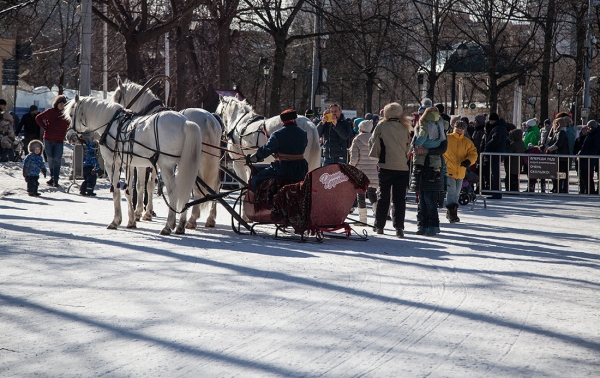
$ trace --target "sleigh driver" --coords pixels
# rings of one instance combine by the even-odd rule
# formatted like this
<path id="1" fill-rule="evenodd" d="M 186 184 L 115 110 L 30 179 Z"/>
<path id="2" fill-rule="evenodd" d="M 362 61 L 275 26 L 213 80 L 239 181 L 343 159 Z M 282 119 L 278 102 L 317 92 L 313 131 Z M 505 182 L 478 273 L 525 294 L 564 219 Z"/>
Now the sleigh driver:
<path id="1" fill-rule="evenodd" d="M 259 148 L 254 154 L 250 154 L 246 156 L 246 161 L 248 165 L 262 161 L 271 154 L 275 154 L 276 160 L 268 167 L 253 175 L 250 181 L 250 189 L 254 192 L 256 192 L 261 183 L 269 179 L 277 179 L 285 181 L 288 183 L 294 183 L 302 181 L 308 172 L 308 164 L 304 157 L 304 154 L 308 141 L 307 133 L 296 124 L 297 114 L 295 110 L 289 109 L 284 111 L 280 114 L 280 118 L 284 125 L 284 127 L 272 133 L 269 138 L 266 144 Z"/>

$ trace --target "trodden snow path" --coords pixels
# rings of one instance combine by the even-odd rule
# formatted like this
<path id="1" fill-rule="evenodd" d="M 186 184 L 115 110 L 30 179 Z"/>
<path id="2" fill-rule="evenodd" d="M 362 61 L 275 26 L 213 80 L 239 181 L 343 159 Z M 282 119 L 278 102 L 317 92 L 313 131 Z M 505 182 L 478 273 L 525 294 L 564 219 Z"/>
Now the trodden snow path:
<path id="1" fill-rule="evenodd" d="M 275 377 L 313 376 L 336 377 L 579 377 L 600 375 L 600 287 L 599 199 L 506 197 L 500 201 L 488 201 L 488 209 L 460 210 L 461 224 L 442 223 L 442 233 L 435 237 L 415 236 L 415 206 L 411 198 L 407 211 L 406 240 L 395 239 L 389 223 L 386 236 L 371 236 L 368 242 L 328 239 L 321 244 L 272 239 L 264 236 L 239 236 L 230 231 L 230 217 L 220 206 L 217 228 L 190 230 L 183 236 L 158 236 L 167 212 L 162 199 L 157 199 L 158 220 L 138 223 L 138 229 L 107 230 L 113 209 L 107 182 L 99 180 L 98 197 L 92 198 L 50 190 L 42 183 L 42 198 L 28 197 L 18 167 L 0 166 L 0 377 L 54 376 Z"/>

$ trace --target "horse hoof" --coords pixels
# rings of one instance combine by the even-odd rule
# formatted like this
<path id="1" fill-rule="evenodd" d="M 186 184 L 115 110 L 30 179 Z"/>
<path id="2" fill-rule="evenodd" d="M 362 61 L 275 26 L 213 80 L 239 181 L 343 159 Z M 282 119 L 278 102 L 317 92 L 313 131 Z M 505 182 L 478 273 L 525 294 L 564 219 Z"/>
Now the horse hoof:
<path id="1" fill-rule="evenodd" d="M 171 234 L 171 230 L 168 228 L 166 227 L 161 230 L 160 235 L 164 235 L 167 236 Z"/>
<path id="2" fill-rule="evenodd" d="M 177 227 L 175 231 L 176 234 L 180 235 L 185 234 L 185 228 L 183 227 Z"/>
<path id="3" fill-rule="evenodd" d="M 107 229 L 117 229 L 117 225 L 116 225 L 112 223 L 108 225 Z"/>
<path id="4" fill-rule="evenodd" d="M 136 215 L 135 219 L 137 223 L 137 221 L 140 221 L 141 217 L 142 216 Z"/>
<path id="5" fill-rule="evenodd" d="M 137 228 L 136 224 L 130 224 L 132 225 L 127 225 L 127 227 L 125 228 L 132 229 Z"/>
<path id="6" fill-rule="evenodd" d="M 205 222 L 205 227 L 208 228 L 212 228 L 216 226 L 216 221 L 214 219 L 210 219 Z"/>
<path id="7" fill-rule="evenodd" d="M 188 221 L 185 226 L 186 229 L 195 229 L 196 227 L 196 226 L 195 222 L 192 222 Z"/>
<path id="8" fill-rule="evenodd" d="M 152 215 L 146 214 L 142 219 L 142 220 L 147 221 L 152 221 Z"/>

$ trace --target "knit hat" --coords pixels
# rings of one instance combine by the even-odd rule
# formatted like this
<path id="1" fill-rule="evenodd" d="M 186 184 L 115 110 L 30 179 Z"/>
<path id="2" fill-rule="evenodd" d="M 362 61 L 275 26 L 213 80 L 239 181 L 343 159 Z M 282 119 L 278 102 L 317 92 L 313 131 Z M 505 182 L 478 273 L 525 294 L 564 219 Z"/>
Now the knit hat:
<path id="1" fill-rule="evenodd" d="M 529 127 L 532 127 L 537 126 L 537 121 L 534 117 L 534 119 L 527 120 L 525 124 Z"/>
<path id="2" fill-rule="evenodd" d="M 420 104 L 426 108 L 434 106 L 433 105 L 432 100 L 428 98 L 424 98 Z"/>
<path id="3" fill-rule="evenodd" d="M 288 109 L 283 111 L 280 115 L 280 119 L 282 120 L 284 124 L 294 123 L 297 117 L 297 114 L 295 110 L 292 109 Z"/>
<path id="4" fill-rule="evenodd" d="M 0 99 L 0 105 L 7 105 L 7 103 L 4 99 Z"/>
<path id="5" fill-rule="evenodd" d="M 367 120 L 371 120 L 373 119 L 373 115 L 370 113 L 366 113 L 364 119 Z"/>
<path id="6" fill-rule="evenodd" d="M 305 112 L 305 116 L 307 117 L 311 117 L 315 115 L 315 114 L 314 110 L 310 109 L 307 109 Z"/>
<path id="7" fill-rule="evenodd" d="M 475 120 L 478 125 L 484 125 L 486 121 L 486 115 L 484 114 L 480 114 L 475 117 Z"/>
<path id="8" fill-rule="evenodd" d="M 584 125 L 581 129 L 581 131 L 585 131 L 583 130 L 589 131 L 590 127 L 586 125 Z"/>
<path id="9" fill-rule="evenodd" d="M 384 108 L 384 116 L 387 120 L 388 119 L 394 118 L 399 119 L 401 118 L 403 113 L 403 109 L 401 105 L 399 103 L 393 102 L 394 103 L 387 104 Z"/>
<path id="10" fill-rule="evenodd" d="M 358 125 L 360 131 L 365 132 L 371 132 L 373 127 L 373 121 L 371 120 L 362 120 L 364 121 L 360 122 L 359 127 Z"/>
<path id="11" fill-rule="evenodd" d="M 39 108 L 35 105 L 31 105 L 29 109 L 31 111 L 29 112 L 33 111 L 37 111 L 38 109 Z"/>
<path id="12" fill-rule="evenodd" d="M 454 126 L 455 129 L 461 129 L 466 130 L 468 128 L 468 124 L 462 121 L 458 121 Z"/>
<path id="13" fill-rule="evenodd" d="M 552 123 L 550 119 L 546 119 L 544 122 L 545 126 L 547 123 L 547 125 L 551 125 Z"/>
<path id="14" fill-rule="evenodd" d="M 489 120 L 491 121 L 493 120 L 498 121 L 499 119 L 499 115 L 496 113 L 491 113 L 489 116 Z"/>
<path id="15" fill-rule="evenodd" d="M 439 103 L 434 106 L 439 110 L 440 115 L 441 114 L 445 113 L 445 108 L 443 104 Z"/>
<path id="16" fill-rule="evenodd" d="M 588 121 L 587 126 L 588 127 L 591 129 L 594 129 L 598 127 L 598 125 L 597 121 L 593 120 L 589 120 L 591 121 Z"/>

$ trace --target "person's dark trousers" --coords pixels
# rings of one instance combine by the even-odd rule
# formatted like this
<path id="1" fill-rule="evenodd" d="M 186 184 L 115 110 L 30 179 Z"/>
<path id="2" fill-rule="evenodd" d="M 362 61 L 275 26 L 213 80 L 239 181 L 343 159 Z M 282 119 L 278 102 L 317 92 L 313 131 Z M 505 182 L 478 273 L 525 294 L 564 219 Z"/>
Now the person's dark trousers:
<path id="1" fill-rule="evenodd" d="M 378 201 L 377 200 L 376 188 L 372 187 L 368 187 L 366 193 L 363 193 L 359 192 L 357 196 L 358 202 L 358 207 L 361 208 L 366 208 L 366 199 L 368 199 L 371 204 L 372 204 Z"/>
<path id="2" fill-rule="evenodd" d="M 498 191 L 501 189 L 500 182 L 500 156 L 495 155 L 490 157 L 491 163 L 490 170 L 491 168 L 491 183 L 490 181 L 491 190 Z M 493 196 L 496 197 L 501 198 L 503 194 L 497 193 L 493 193 Z"/>
<path id="3" fill-rule="evenodd" d="M 44 151 L 46 152 L 48 159 L 48 164 L 50 171 L 50 175 L 54 182 L 58 184 L 60 173 L 61 161 L 63 153 L 63 143 L 51 142 L 47 140 L 44 140 Z"/>
<path id="4" fill-rule="evenodd" d="M 323 159 L 322 166 L 325 166 L 336 163 L 347 163 L 346 158 L 344 157 L 324 157 Z"/>
<path id="5" fill-rule="evenodd" d="M 505 190 L 508 191 L 519 191 L 519 175 L 517 174 L 512 174 L 508 175 L 508 173 L 505 177 Z"/>
<path id="6" fill-rule="evenodd" d="M 378 175 L 379 181 L 379 197 L 377 203 L 375 228 L 384 229 L 390 204 L 390 192 L 392 197 L 391 199 L 394 205 L 392 215 L 393 227 L 397 230 L 404 230 L 404 226 L 406 205 L 406 193 L 409 182 L 409 171 L 404 171 L 390 170 L 381 168 Z"/>
<path id="7" fill-rule="evenodd" d="M 595 187 L 594 178 L 594 174 L 598 164 L 598 159 L 590 159 L 589 162 L 586 160 L 582 160 L 579 165 L 579 194 L 599 194 Z"/>
<path id="8" fill-rule="evenodd" d="M 27 183 L 27 192 L 30 193 L 36 193 L 38 192 L 39 182 L 39 176 L 27 176 L 25 179 Z"/>
<path id="9" fill-rule="evenodd" d="M 568 193 L 569 189 L 568 178 L 569 163 L 569 159 L 567 158 L 559 158 L 559 172 L 561 172 L 566 175 L 567 179 L 559 179 L 559 192 L 562 193 Z"/>
<path id="10" fill-rule="evenodd" d="M 2 150 L 0 158 L 0 162 L 7 162 L 14 161 L 14 150 L 10 148 L 2 148 Z"/>
<path id="11" fill-rule="evenodd" d="M 430 227 L 439 227 L 438 202 L 439 196 L 439 192 L 435 191 L 419 191 L 419 200 L 417 216 L 417 222 L 418 228 L 422 229 L 426 229 Z"/>
<path id="12" fill-rule="evenodd" d="M 93 193 L 94 188 L 96 184 L 97 177 L 96 173 L 92 174 L 93 168 L 94 167 L 88 166 L 84 166 L 83 169 L 83 174 L 84 180 L 80 188 L 80 193 L 85 194 L 89 194 Z"/>

